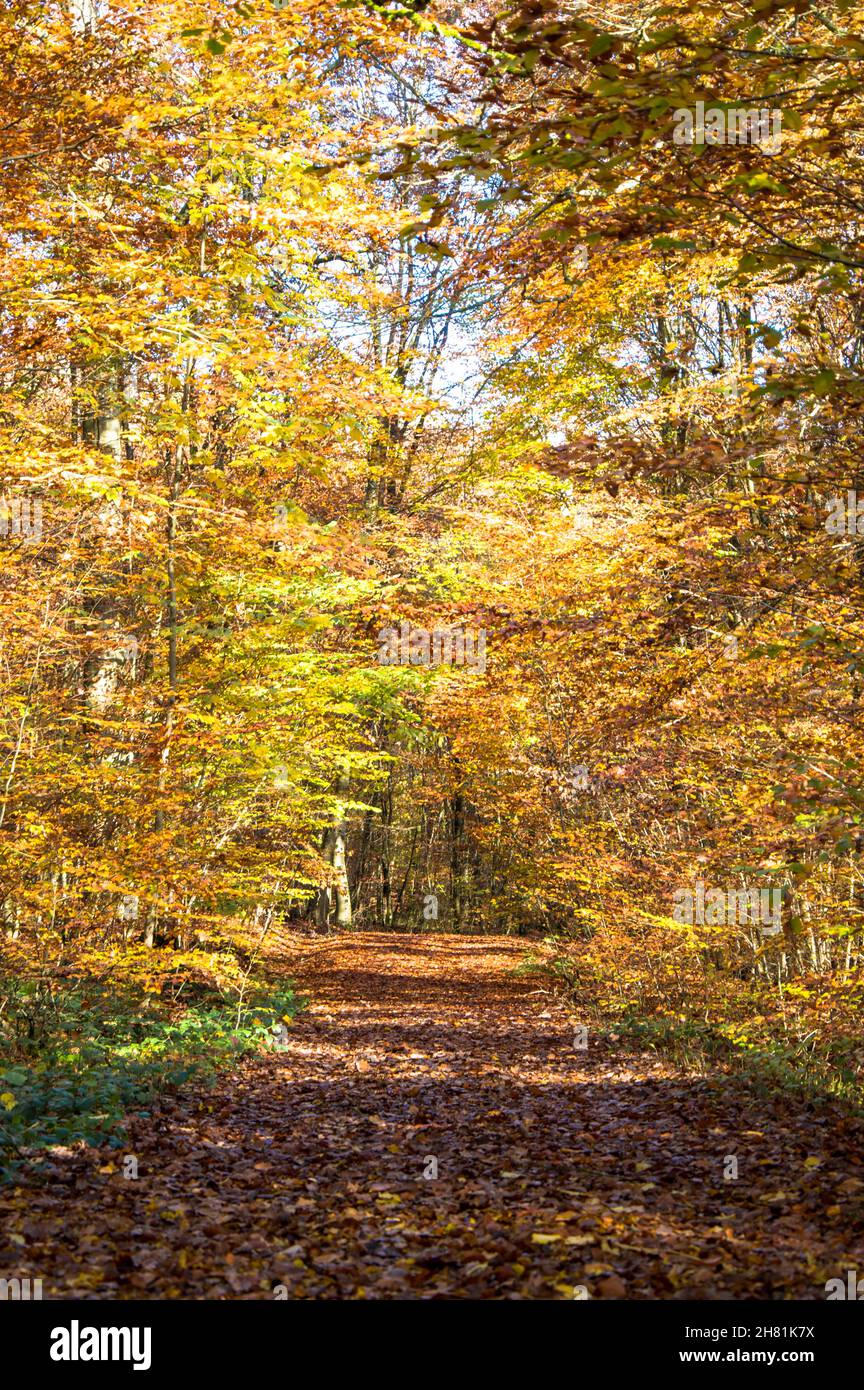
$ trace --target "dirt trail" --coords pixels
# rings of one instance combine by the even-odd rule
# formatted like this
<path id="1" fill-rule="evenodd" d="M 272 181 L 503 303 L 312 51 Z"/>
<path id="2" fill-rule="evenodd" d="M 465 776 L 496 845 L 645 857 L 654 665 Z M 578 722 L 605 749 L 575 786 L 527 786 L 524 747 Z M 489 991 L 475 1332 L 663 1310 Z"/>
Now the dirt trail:
<path id="1" fill-rule="evenodd" d="M 526 946 L 509 938 L 360 934 L 298 952 L 291 968 L 313 1007 L 293 1025 L 285 1052 L 248 1061 L 209 1094 L 180 1097 L 132 1129 L 127 1150 L 139 1160 L 138 1181 L 123 1179 L 121 1154 L 87 1150 L 53 1162 L 49 1176 L 15 1199 L 2 1244 L 4 1265 L 43 1278 L 45 1297 L 267 1298 L 282 1284 L 290 1297 L 373 1297 L 569 1298 L 582 1286 L 594 1297 L 825 1297 L 825 1279 L 864 1269 L 862 1125 L 802 1101 L 762 1100 L 730 1077 L 690 1078 L 659 1059 L 605 1048 L 590 1036 L 587 1052 L 574 1048 L 575 1017 L 536 975 L 517 972 Z M 738 1180 L 723 1180 L 727 1155 L 737 1157 Z"/>

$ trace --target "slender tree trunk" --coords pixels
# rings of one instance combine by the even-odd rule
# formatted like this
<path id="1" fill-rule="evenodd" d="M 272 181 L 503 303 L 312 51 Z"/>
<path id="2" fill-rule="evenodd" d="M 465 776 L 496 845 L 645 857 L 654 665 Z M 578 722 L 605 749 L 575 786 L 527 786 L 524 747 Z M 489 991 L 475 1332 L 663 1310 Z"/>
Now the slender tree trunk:
<path id="1" fill-rule="evenodd" d="M 451 859 L 450 866 L 452 915 L 457 928 L 461 924 L 463 913 L 463 891 L 462 871 L 464 823 L 464 801 L 460 792 L 453 795 L 451 802 Z"/>
<path id="2" fill-rule="evenodd" d="M 168 633 L 168 661 L 169 693 L 167 702 L 158 781 L 157 806 L 154 818 L 154 829 L 160 834 L 165 828 L 164 798 L 167 786 L 167 777 L 174 726 L 178 667 L 177 644 L 176 545 L 176 507 L 178 495 L 179 473 L 178 448 L 168 452 L 169 474 L 169 504 L 166 527 L 167 552 L 166 569 L 166 617 Z M 157 920 L 155 906 L 152 902 L 147 909 L 145 943 L 149 948 L 155 944 Z"/>
<path id="3" fill-rule="evenodd" d="M 325 860 L 332 870 L 331 882 L 321 888 L 318 895 L 316 916 L 319 927 L 325 929 L 329 922 L 331 903 L 335 898 L 337 926 L 348 929 L 352 924 L 352 906 L 347 864 L 347 822 L 341 807 L 325 833 L 323 845 L 323 853 Z M 347 795 L 350 780 L 344 776 L 339 778 L 338 789 L 340 795 Z"/>

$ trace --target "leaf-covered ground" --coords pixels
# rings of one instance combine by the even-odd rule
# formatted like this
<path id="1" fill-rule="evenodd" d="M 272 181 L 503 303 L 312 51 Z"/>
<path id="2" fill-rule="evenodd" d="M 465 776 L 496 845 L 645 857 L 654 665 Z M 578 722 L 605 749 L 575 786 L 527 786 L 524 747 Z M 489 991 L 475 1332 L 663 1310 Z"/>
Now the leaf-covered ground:
<path id="1" fill-rule="evenodd" d="M 825 1298 L 825 1280 L 864 1266 L 864 1174 L 860 1158 L 863 1124 L 838 1110 L 787 1097 L 764 1099 L 731 1076 L 690 1077 L 655 1056 L 632 1054 L 590 1035 L 586 1051 L 575 1046 L 578 1017 L 531 974 L 520 972 L 525 946 L 511 938 L 359 934 L 298 947 L 290 969 L 313 1004 L 289 1030 L 284 1052 L 250 1058 L 209 1093 L 176 1095 L 149 1118 L 134 1121 L 126 1153 L 137 1156 L 138 1179 L 125 1178 L 122 1152 L 79 1148 L 54 1153 L 39 1175 L 3 1192 L 0 1268 L 43 1279 L 44 1297 L 265 1298 L 346 1298 L 570 1298 L 580 1287 L 601 1298 Z M 726 1180 L 727 1156 L 737 1157 L 738 1180 Z"/>

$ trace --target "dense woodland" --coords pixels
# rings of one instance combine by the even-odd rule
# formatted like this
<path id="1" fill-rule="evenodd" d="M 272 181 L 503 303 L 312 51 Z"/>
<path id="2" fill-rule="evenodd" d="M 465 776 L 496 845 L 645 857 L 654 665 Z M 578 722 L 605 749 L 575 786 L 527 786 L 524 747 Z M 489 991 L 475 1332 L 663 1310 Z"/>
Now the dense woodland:
<path id="1" fill-rule="evenodd" d="M 699 1061 L 710 1055 L 855 1102 L 862 1070 L 864 539 L 863 7 L 854 0 L 750 0 L 718 8 L 651 0 L 380 4 L 311 0 L 14 0 L 0 12 L 2 223 L 0 230 L 0 864 L 4 1150 L 12 1170 L 40 1145 L 103 1134 L 144 1087 L 257 1046 L 298 1008 L 283 973 L 286 942 L 354 933 L 509 935 L 525 944 L 529 967 L 579 996 L 584 1013 Z M 725 138 L 720 127 L 740 108 L 779 113 L 776 148 Z M 678 140 L 675 113 L 701 104 L 716 122 Z M 771 920 L 728 905 L 769 901 Z"/>

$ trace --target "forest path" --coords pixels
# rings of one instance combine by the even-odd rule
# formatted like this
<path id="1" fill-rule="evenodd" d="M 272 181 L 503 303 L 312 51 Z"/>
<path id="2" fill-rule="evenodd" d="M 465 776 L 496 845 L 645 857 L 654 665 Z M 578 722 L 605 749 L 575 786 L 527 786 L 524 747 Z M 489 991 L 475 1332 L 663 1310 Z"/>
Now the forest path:
<path id="1" fill-rule="evenodd" d="M 125 1181 L 118 1153 L 80 1151 L 54 1167 L 57 1179 L 34 1186 L 17 1226 L 21 1271 L 43 1276 L 45 1297 L 269 1298 L 280 1283 L 294 1297 L 378 1297 L 570 1298 L 580 1285 L 594 1297 L 825 1297 L 825 1280 L 864 1268 L 861 1124 L 801 1100 L 759 1099 L 731 1077 L 690 1078 L 666 1061 L 609 1048 L 591 1035 L 587 1051 L 574 1048 L 575 1015 L 538 975 L 519 971 L 527 945 L 514 938 L 360 933 L 299 949 L 290 967 L 312 1007 L 291 1026 L 285 1050 L 245 1061 L 210 1093 L 175 1096 L 149 1120 L 135 1121 L 127 1150 L 138 1156 L 139 1178 Z M 724 1181 L 724 1156 L 737 1155 L 739 1178 Z"/>

